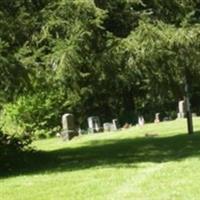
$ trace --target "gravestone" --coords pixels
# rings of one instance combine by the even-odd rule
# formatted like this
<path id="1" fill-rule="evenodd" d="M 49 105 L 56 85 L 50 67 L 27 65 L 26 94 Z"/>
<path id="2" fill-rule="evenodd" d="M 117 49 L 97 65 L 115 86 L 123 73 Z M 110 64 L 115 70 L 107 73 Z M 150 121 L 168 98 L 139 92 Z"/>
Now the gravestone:
<path id="1" fill-rule="evenodd" d="M 118 120 L 117 119 L 113 119 L 112 121 L 113 127 L 113 131 L 117 131 L 119 127 Z"/>
<path id="2" fill-rule="evenodd" d="M 105 132 L 109 132 L 113 130 L 113 124 L 111 123 L 107 123 L 109 122 L 103 124 L 104 133 Z"/>
<path id="3" fill-rule="evenodd" d="M 91 116 L 93 117 L 89 117 L 88 120 L 88 124 L 89 132 L 91 133 L 95 133 L 100 132 L 101 128 L 100 125 L 100 121 L 99 117 L 95 116 Z"/>
<path id="4" fill-rule="evenodd" d="M 159 123 L 160 121 L 160 113 L 156 113 L 155 116 L 154 123 Z"/>
<path id="5" fill-rule="evenodd" d="M 74 120 L 74 116 L 72 114 L 66 113 L 68 114 L 64 114 L 62 117 L 62 127 L 63 131 L 62 129 L 61 135 L 64 141 L 65 140 L 70 140 L 74 137 L 79 135 L 78 134 L 76 130 Z"/>
<path id="6" fill-rule="evenodd" d="M 138 119 L 138 125 L 142 127 L 143 125 L 144 127 L 145 122 L 143 116 L 139 116 Z"/>
<path id="7" fill-rule="evenodd" d="M 186 101 L 182 100 L 178 102 L 178 111 L 179 111 L 177 115 L 178 118 L 180 119 L 185 117 L 185 102 Z"/>

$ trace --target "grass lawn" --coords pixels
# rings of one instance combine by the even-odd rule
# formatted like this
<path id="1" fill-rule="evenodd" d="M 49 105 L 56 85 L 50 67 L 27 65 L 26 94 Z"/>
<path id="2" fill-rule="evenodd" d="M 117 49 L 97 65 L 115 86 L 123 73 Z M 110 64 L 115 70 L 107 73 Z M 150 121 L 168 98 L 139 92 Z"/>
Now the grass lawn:
<path id="1" fill-rule="evenodd" d="M 200 131 L 200 118 L 195 118 L 194 122 L 196 134 L 192 135 L 186 135 L 186 120 L 179 120 L 157 124 L 149 124 L 142 128 L 136 127 L 119 132 L 87 135 L 75 139 L 70 142 L 63 142 L 58 138 L 39 141 L 35 142 L 33 146 L 40 151 L 33 154 L 27 154 L 24 158 L 28 163 L 24 166 L 17 167 L 15 172 L 6 175 L 1 172 L 0 183 L 0 199 L 5 200 L 108 200 L 122 200 L 126 199 L 141 200 L 200 200 Z M 145 137 L 145 133 L 157 134 L 157 137 Z"/>

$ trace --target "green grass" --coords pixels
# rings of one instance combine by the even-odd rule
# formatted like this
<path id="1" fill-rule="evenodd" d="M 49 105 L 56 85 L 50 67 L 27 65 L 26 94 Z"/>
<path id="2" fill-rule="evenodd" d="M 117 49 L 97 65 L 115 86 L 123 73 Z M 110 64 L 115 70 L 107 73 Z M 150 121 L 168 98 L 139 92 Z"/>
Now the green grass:
<path id="1" fill-rule="evenodd" d="M 196 134 L 192 135 L 186 135 L 186 120 L 179 120 L 157 124 L 149 124 L 142 128 L 136 127 L 116 133 L 107 133 L 90 135 L 86 135 L 75 139 L 70 142 L 63 142 L 59 139 L 53 139 L 37 141 L 32 145 L 39 151 L 32 154 L 30 153 L 23 155 L 23 160 L 26 165 L 17 165 L 16 170 L 6 174 L 2 172 L 0 180 L 0 199 L 5 200 L 85 200 L 121 200 L 125 199 L 142 200 L 199 200 L 200 194 L 199 186 L 200 184 L 200 148 L 200 118 L 195 118 L 194 122 Z M 145 137 L 146 132 L 159 135 L 155 137 Z"/>

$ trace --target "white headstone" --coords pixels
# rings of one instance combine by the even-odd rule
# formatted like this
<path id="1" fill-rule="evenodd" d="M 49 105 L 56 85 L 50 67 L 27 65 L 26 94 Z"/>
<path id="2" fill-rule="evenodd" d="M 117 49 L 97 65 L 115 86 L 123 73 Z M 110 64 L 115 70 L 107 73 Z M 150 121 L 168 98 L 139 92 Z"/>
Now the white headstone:
<path id="1" fill-rule="evenodd" d="M 143 116 L 139 116 L 138 119 L 138 125 L 140 126 L 144 126 L 145 121 L 144 120 Z"/>
<path id="2" fill-rule="evenodd" d="M 101 128 L 100 125 L 100 121 L 99 117 L 95 116 L 91 116 L 93 117 L 89 117 L 88 120 L 88 125 L 89 131 L 93 133 L 98 132 L 99 132 Z"/>
<path id="3" fill-rule="evenodd" d="M 118 122 L 118 120 L 117 119 L 113 119 L 112 121 L 113 125 L 113 131 L 117 131 L 119 127 Z"/>
<path id="4" fill-rule="evenodd" d="M 113 124 L 108 122 L 106 123 L 104 123 L 103 126 L 104 132 L 109 132 L 113 130 Z"/>
<path id="5" fill-rule="evenodd" d="M 156 113 L 155 116 L 154 123 L 159 123 L 160 121 L 160 113 Z"/>
<path id="6" fill-rule="evenodd" d="M 179 100 L 178 107 L 178 112 L 179 110 L 178 114 L 178 118 L 184 118 L 185 116 L 185 102 L 186 101 L 182 100 L 180 102 Z"/>

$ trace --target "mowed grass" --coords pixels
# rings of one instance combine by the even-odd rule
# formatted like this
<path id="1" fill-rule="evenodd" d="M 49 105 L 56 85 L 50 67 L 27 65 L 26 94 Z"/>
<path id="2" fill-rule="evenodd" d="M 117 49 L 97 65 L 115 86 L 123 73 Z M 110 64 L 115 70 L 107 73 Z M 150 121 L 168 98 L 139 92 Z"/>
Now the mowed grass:
<path id="1" fill-rule="evenodd" d="M 0 185 L 0 199 L 5 200 L 92 200 L 121 200 L 125 199 L 142 200 L 200 200 L 200 131 L 200 118 L 194 118 L 195 135 L 187 135 L 186 120 L 178 120 L 156 124 L 147 124 L 143 128 L 135 127 L 118 132 L 88 135 L 82 136 L 69 142 L 64 142 L 57 138 L 47 140 L 37 141 L 32 145 L 39 151 L 33 154 L 28 154 L 23 157 L 26 161 L 26 165 L 18 166 L 15 172 L 8 174 L 1 172 Z M 145 134 L 154 134 L 155 136 L 145 137 Z"/>

